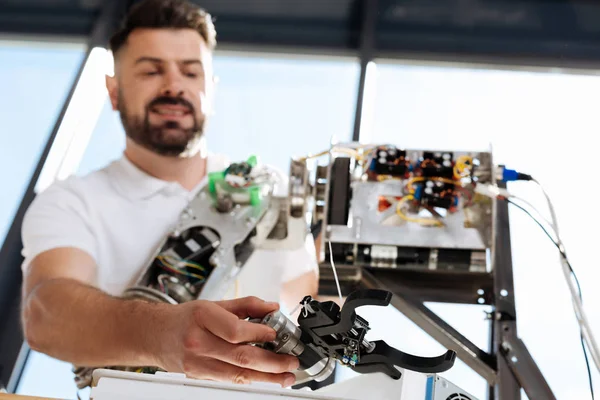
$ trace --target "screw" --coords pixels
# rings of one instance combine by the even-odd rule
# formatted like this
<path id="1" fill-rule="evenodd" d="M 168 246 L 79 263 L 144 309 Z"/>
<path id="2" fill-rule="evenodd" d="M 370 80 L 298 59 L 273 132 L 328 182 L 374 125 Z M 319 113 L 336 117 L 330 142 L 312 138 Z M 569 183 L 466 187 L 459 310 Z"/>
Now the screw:
<path id="1" fill-rule="evenodd" d="M 287 334 L 282 335 L 282 339 L 283 341 L 287 341 L 289 338 L 289 334 L 285 333 Z"/>

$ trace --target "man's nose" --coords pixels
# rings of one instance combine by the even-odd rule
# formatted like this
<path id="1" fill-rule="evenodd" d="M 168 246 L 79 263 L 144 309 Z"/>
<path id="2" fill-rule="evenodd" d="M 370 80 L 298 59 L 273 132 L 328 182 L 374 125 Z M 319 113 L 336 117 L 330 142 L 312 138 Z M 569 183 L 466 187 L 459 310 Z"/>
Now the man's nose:
<path id="1" fill-rule="evenodd" d="M 175 72 L 168 72 L 165 77 L 166 78 L 161 92 L 162 95 L 172 97 L 177 97 L 182 96 L 184 92 L 181 77 Z"/>

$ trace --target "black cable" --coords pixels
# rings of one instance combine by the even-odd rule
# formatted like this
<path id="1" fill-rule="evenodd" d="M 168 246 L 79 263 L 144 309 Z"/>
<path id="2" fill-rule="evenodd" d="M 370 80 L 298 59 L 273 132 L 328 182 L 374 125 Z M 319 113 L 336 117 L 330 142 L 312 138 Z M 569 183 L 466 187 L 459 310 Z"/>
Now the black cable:
<path id="1" fill-rule="evenodd" d="M 504 200 L 526 213 L 530 218 L 534 220 L 538 225 L 551 240 L 558 250 L 561 255 L 565 261 L 572 275 L 575 280 L 578 290 L 578 295 L 581 301 L 582 299 L 582 293 L 580 284 L 578 279 L 570 263 L 564 250 L 557 241 L 550 234 L 546 228 L 542 225 L 538 219 L 533 216 L 530 212 L 520 205 L 507 198 L 502 197 Z M 581 330 L 580 326 L 580 337 L 585 360 L 590 388 L 591 396 L 593 400 L 594 400 L 594 394 L 593 381 L 589 361 L 585 344 Z"/>

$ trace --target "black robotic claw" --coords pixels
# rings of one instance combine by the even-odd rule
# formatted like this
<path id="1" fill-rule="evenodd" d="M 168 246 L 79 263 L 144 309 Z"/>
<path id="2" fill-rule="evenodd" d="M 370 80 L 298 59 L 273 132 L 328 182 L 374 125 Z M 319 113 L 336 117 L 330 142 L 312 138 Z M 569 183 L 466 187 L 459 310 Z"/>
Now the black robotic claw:
<path id="1" fill-rule="evenodd" d="M 450 350 L 438 357 L 421 357 L 405 353 L 390 346 L 383 341 L 370 342 L 364 338 L 369 328 L 368 322 L 356 314 L 355 309 L 367 305 L 388 306 L 393 295 L 387 291 L 372 289 L 354 291 L 348 297 L 341 310 L 335 302 L 318 302 L 308 296 L 303 301 L 303 311 L 298 319 L 298 323 L 303 333 L 302 341 L 313 348 L 324 357 L 333 357 L 360 373 L 382 372 L 395 379 L 399 379 L 401 374 L 397 367 L 423 373 L 437 373 L 446 371 L 452 367 L 455 361 L 456 353 Z"/>
<path id="2" fill-rule="evenodd" d="M 375 364 L 388 364 L 392 366 L 397 366 L 401 368 L 423 373 L 440 373 L 448 370 L 453 366 L 456 356 L 455 351 L 449 350 L 444 354 L 437 357 L 425 357 L 417 356 L 405 353 L 390 346 L 383 341 L 374 341 L 375 347 L 371 353 L 362 356 L 360 364 L 370 365 Z"/>

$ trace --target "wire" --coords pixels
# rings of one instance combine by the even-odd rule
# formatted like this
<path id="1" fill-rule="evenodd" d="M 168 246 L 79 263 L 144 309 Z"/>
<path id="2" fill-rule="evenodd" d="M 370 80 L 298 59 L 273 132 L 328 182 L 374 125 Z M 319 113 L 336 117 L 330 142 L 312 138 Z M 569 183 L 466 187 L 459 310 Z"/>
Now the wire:
<path id="1" fill-rule="evenodd" d="M 550 227 L 552 227 L 552 231 L 554 232 L 555 238 L 552 238 L 552 240 L 560 244 L 562 249 L 562 244 L 559 236 L 557 231 L 553 228 L 553 224 L 546 218 L 529 202 L 521 197 L 510 194 L 510 198 L 514 200 L 515 199 L 522 203 L 527 207 L 534 211 L 537 216 L 536 220 L 540 221 L 540 220 Z M 562 262 L 562 255 L 559 254 L 561 264 Z"/>
<path id="2" fill-rule="evenodd" d="M 170 264 L 167 259 L 162 256 L 159 256 L 156 258 L 159 263 L 159 266 L 168 271 L 179 274 L 189 277 L 191 277 L 201 280 L 199 281 L 204 281 L 205 277 L 178 268 Z"/>
<path id="3" fill-rule="evenodd" d="M 294 316 L 297 311 L 303 306 L 302 302 L 299 302 L 296 306 L 290 313 L 291 316 Z"/>
<path id="4" fill-rule="evenodd" d="M 333 254 L 331 241 L 328 241 L 329 249 L 329 255 L 330 261 L 333 271 L 336 284 L 340 301 L 340 305 L 344 303 L 343 302 L 342 294 L 336 269 L 333 259 Z"/>
<path id="5" fill-rule="evenodd" d="M 460 156 L 457 160 L 453 169 L 454 176 L 456 179 L 460 179 L 464 177 L 469 176 L 471 171 L 473 162 L 473 158 L 469 156 Z M 468 170 L 466 174 L 465 175 L 465 170 Z"/>
<path id="6" fill-rule="evenodd" d="M 556 213 L 553 205 L 547 192 L 539 181 L 530 175 L 525 174 L 521 174 L 523 180 L 530 180 L 537 184 L 542 192 L 547 202 L 552 222 L 552 226 L 556 235 L 558 243 L 562 249 L 562 254 L 571 273 L 575 280 L 578 289 L 579 299 L 581 303 L 583 303 L 581 285 L 580 287 L 579 281 L 567 258 L 564 246 L 560 237 Z M 585 344 L 585 338 L 583 334 L 583 330 L 582 328 L 580 337 L 588 374 L 591 395 L 593 400 L 594 398 L 593 380 L 591 373 L 588 357 Z M 595 350 L 590 347 L 590 351 L 592 352 Z M 562 264 L 562 257 L 561 262 Z"/>
<path id="7" fill-rule="evenodd" d="M 318 158 L 331 152 L 337 152 L 346 154 L 354 157 L 359 160 L 363 160 L 363 155 L 356 150 L 351 148 L 337 147 L 333 147 L 333 148 L 319 152 L 320 153 L 310 154 L 299 158 L 299 161 L 305 161 L 311 159 Z"/>
<path id="8" fill-rule="evenodd" d="M 403 213 L 401 209 L 402 204 L 403 204 L 410 200 L 415 198 L 411 195 L 406 195 L 401 200 L 396 203 L 396 213 L 399 217 L 408 222 L 414 222 L 423 225 L 443 226 L 443 223 L 436 219 L 432 218 L 431 219 L 425 218 L 416 218 L 410 217 Z"/>
<path id="9" fill-rule="evenodd" d="M 192 268 L 200 271 L 205 272 L 205 268 L 199 264 L 192 261 L 187 260 L 183 259 L 178 259 L 174 257 L 166 255 L 159 255 L 158 257 L 165 261 L 170 265 L 176 268 L 183 268 L 180 266 Z"/>
<path id="10" fill-rule="evenodd" d="M 501 198 L 526 213 L 544 232 L 548 236 L 559 251 L 560 255 L 562 256 L 561 261 L 565 263 L 573 277 L 577 286 L 579 299 L 582 300 L 582 293 L 580 284 L 575 272 L 568 260 L 565 250 L 560 241 L 556 228 L 556 224 L 554 224 L 553 229 L 558 239 L 554 239 L 548 231 L 537 218 L 532 215 L 529 211 L 522 206 L 507 198 L 501 196 Z M 591 396 L 594 400 L 594 392 L 592 375 L 585 345 L 585 341 L 583 332 L 584 328 L 580 324 L 580 337 L 586 365 Z"/>
<path id="11" fill-rule="evenodd" d="M 556 214 L 552 203 L 546 191 L 539 181 L 533 178 L 531 178 L 531 182 L 532 181 L 538 185 L 546 199 L 549 209 L 551 215 L 552 225 L 553 228 L 557 236 L 559 243 L 562 244 L 560 240 Z"/>

